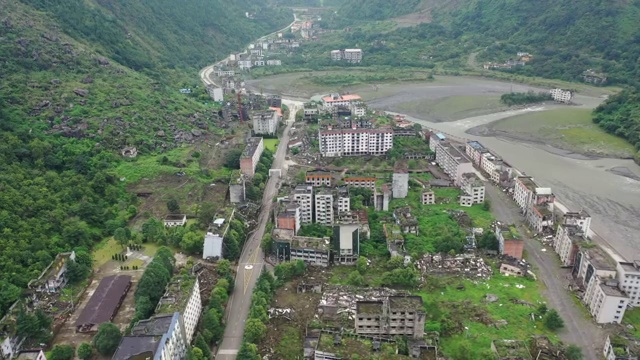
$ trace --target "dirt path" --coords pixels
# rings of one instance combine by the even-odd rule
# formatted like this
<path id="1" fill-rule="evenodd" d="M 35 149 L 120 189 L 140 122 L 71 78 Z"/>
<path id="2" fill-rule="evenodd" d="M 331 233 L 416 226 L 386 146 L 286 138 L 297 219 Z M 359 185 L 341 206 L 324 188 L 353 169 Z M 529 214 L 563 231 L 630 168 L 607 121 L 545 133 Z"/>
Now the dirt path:
<path id="1" fill-rule="evenodd" d="M 561 269 L 556 255 L 549 247 L 543 251 L 543 246 L 540 242 L 525 237 L 526 258 L 534 267 L 534 271 L 538 278 L 542 280 L 546 288 L 542 293 L 548 301 L 549 307 L 558 310 L 565 323 L 565 328 L 559 332 L 560 339 L 567 343 L 576 345 L 583 349 L 584 360 L 597 360 L 601 358 L 594 354 L 599 354 L 606 335 L 586 314 L 583 308 L 578 307 L 567 288 L 569 281 L 570 273 L 565 269 Z M 523 224 L 523 217 L 519 215 L 520 211 L 516 203 L 497 187 L 492 185 L 487 185 L 486 190 L 491 203 L 492 211 L 497 219 L 509 223 L 517 224 L 521 234 L 526 234 Z"/>

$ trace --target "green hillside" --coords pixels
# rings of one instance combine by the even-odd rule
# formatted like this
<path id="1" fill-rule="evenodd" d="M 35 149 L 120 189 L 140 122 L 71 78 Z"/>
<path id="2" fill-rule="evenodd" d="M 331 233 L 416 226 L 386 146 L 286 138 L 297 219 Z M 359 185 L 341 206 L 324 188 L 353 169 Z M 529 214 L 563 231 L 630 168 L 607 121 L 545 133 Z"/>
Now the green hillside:
<path id="1" fill-rule="evenodd" d="M 29 280 L 36 278 L 58 252 L 92 247 L 95 243 L 122 227 L 137 213 L 135 196 L 129 196 L 114 169 L 125 161 L 119 154 L 123 146 L 136 146 L 141 157 L 167 151 L 185 143 L 179 136 L 193 133 L 222 134 L 215 121 L 215 108 L 202 87 L 198 75 L 199 65 L 210 63 L 234 50 L 240 50 L 250 39 L 285 26 L 291 21 L 291 13 L 243 0 L 233 2 L 189 0 L 174 2 L 162 0 L 129 1 L 99 0 L 42 1 L 38 0 L 0 0 L 0 167 L 0 310 L 0 317 L 12 302 L 20 297 Z M 192 88 L 192 94 L 180 94 L 180 88 Z M 208 175 L 202 174 L 203 181 L 212 181 Z"/>
<path id="2" fill-rule="evenodd" d="M 263 1 L 237 0 L 232 1 L 216 0 L 189 0 L 183 1 L 161 0 L 138 0 L 128 1 L 106 0 L 75 0 L 59 1 L 37 0 L 19 0 L 45 12 L 56 20 L 63 31 L 78 40 L 95 48 L 101 53 L 133 69 L 151 68 L 159 65 L 168 67 L 190 65 L 204 66 L 214 59 L 222 58 L 232 50 L 237 50 L 259 36 L 283 27 L 294 19 L 287 9 L 266 6 Z M 252 19 L 246 17 L 247 12 Z"/>

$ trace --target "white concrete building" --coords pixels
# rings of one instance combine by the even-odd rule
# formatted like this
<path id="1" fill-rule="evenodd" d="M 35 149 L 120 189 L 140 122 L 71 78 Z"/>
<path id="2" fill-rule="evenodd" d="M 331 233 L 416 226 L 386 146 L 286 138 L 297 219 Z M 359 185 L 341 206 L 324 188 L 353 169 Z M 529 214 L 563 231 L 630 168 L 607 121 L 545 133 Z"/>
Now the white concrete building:
<path id="1" fill-rule="evenodd" d="M 19 338 L 9 333 L 6 337 L 2 338 L 2 341 L 0 345 L 0 352 L 1 358 L 6 359 L 10 359 L 20 351 L 22 343 L 23 343 L 24 339 Z"/>
<path id="2" fill-rule="evenodd" d="M 267 66 L 280 66 L 282 65 L 282 61 L 277 59 L 273 59 L 271 60 L 267 60 L 266 63 Z"/>
<path id="3" fill-rule="evenodd" d="M 554 101 L 564 103 L 570 103 L 573 96 L 573 93 L 570 91 L 557 88 L 555 89 L 550 90 L 550 93 Z"/>
<path id="4" fill-rule="evenodd" d="M 167 286 L 167 290 L 160 300 L 156 309 L 156 314 L 172 314 L 177 311 L 181 314 L 182 320 L 184 325 L 186 342 L 190 345 L 202 311 L 202 304 L 198 277 L 190 274 L 177 274 Z"/>
<path id="5" fill-rule="evenodd" d="M 334 255 L 334 262 L 343 265 L 350 265 L 354 264 L 358 257 L 359 253 L 359 243 L 360 239 L 359 224 L 346 224 L 344 225 L 340 225 L 334 226 L 334 240 L 336 252 Z"/>
<path id="6" fill-rule="evenodd" d="M 351 94 L 341 95 L 337 93 L 333 93 L 329 95 L 322 98 L 323 108 L 328 111 L 337 106 L 344 107 L 350 107 L 352 102 L 361 102 L 362 98 L 356 94 Z"/>
<path id="7" fill-rule="evenodd" d="M 319 145 L 322 156 L 327 157 L 353 156 L 364 155 L 385 155 L 393 146 L 393 130 L 390 128 L 382 128 L 370 129 L 366 128 L 346 129 L 333 129 L 329 127 L 326 129 L 319 130 Z"/>
<path id="8" fill-rule="evenodd" d="M 253 132 L 256 134 L 275 135 L 277 130 L 278 124 L 278 116 L 277 112 L 272 110 L 264 111 L 253 112 L 251 116 L 253 121 Z"/>
<path id="9" fill-rule="evenodd" d="M 484 203 L 485 197 L 485 187 L 483 182 L 479 179 L 475 173 L 463 173 L 461 181 L 461 188 L 465 194 L 471 198 L 472 204 L 479 204 Z"/>
<path id="10" fill-rule="evenodd" d="M 262 137 L 250 137 L 247 141 L 245 148 L 240 158 L 240 169 L 242 174 L 249 176 L 255 175 L 255 170 L 262 154 L 264 150 L 264 142 Z"/>
<path id="11" fill-rule="evenodd" d="M 562 266 L 573 266 L 576 254 L 580 243 L 585 240 L 582 233 L 578 227 L 571 225 L 565 225 L 563 224 L 558 227 L 554 240 L 554 249 L 559 256 Z"/>
<path id="12" fill-rule="evenodd" d="M 428 205 L 435 204 L 435 195 L 433 191 L 426 191 L 422 193 L 422 197 L 421 200 L 423 205 Z"/>
<path id="13" fill-rule="evenodd" d="M 446 136 L 440 133 L 431 133 L 429 139 L 429 146 L 430 150 L 434 153 L 436 153 L 437 148 L 438 144 L 442 143 L 446 141 Z"/>
<path id="14" fill-rule="evenodd" d="M 594 244 L 590 243 L 585 245 L 577 252 L 572 271 L 572 275 L 580 286 L 584 286 L 586 288 L 594 276 L 599 276 L 605 279 L 615 279 L 617 276 L 616 270 L 617 264 L 608 253 L 598 246 L 593 246 Z"/>
<path id="15" fill-rule="evenodd" d="M 479 142 L 475 141 L 470 141 L 466 143 L 465 150 L 466 155 L 471 159 L 476 166 L 481 166 L 481 162 L 483 158 L 483 155 L 489 152 L 487 149 L 482 146 Z"/>
<path id="16" fill-rule="evenodd" d="M 334 216 L 334 211 L 333 204 L 334 198 L 332 192 L 326 190 L 322 190 L 315 194 L 315 222 L 321 224 L 325 225 L 329 225 L 333 224 Z"/>
<path id="17" fill-rule="evenodd" d="M 627 294 L 630 299 L 629 304 L 632 306 L 640 306 L 640 261 L 636 261 L 630 262 L 619 262 L 617 265 L 617 277 L 619 288 Z"/>
<path id="18" fill-rule="evenodd" d="M 155 360 L 164 360 L 185 359 L 189 345 L 186 336 L 181 314 L 178 312 L 171 314 L 155 316 L 147 320 L 141 320 L 132 328 L 130 336 L 123 337 L 116 352 L 111 360 L 128 360 L 140 354 L 144 353 L 151 354 L 148 358 Z"/>
<path id="19" fill-rule="evenodd" d="M 603 353 L 605 360 L 637 360 L 640 355 L 638 351 L 637 343 L 633 346 L 636 340 L 633 336 L 628 338 L 620 336 L 613 336 L 608 335 L 605 341 L 605 344 L 603 349 Z"/>
<path id="20" fill-rule="evenodd" d="M 183 226 L 187 223 L 187 219 L 185 214 L 168 214 L 163 221 L 165 227 L 172 227 Z"/>
<path id="21" fill-rule="evenodd" d="M 220 235 L 211 233 L 212 232 L 208 232 L 205 236 L 203 248 L 203 259 L 223 259 L 222 253 L 223 239 Z"/>
<path id="22" fill-rule="evenodd" d="M 337 204 L 338 209 L 338 213 L 343 213 L 351 211 L 350 206 L 350 198 L 347 196 L 343 196 L 339 195 Z"/>
<path id="23" fill-rule="evenodd" d="M 408 195 L 409 185 L 408 186 L 409 179 L 409 175 L 406 167 L 399 166 L 401 167 L 396 167 L 392 176 L 392 194 L 393 198 L 404 199 Z"/>
<path id="24" fill-rule="evenodd" d="M 313 205 L 314 201 L 313 194 L 313 187 L 309 185 L 298 185 L 295 189 L 293 195 L 294 199 L 300 207 L 300 220 L 301 224 L 311 224 L 313 221 Z"/>
<path id="25" fill-rule="evenodd" d="M 248 70 L 252 68 L 252 62 L 249 58 L 248 60 L 239 60 L 237 61 L 238 67 L 242 70 Z"/>
<path id="26" fill-rule="evenodd" d="M 351 103 L 351 108 L 352 116 L 357 117 L 363 117 L 366 115 L 367 109 L 366 104 L 363 102 L 356 101 Z"/>
<path id="27" fill-rule="evenodd" d="M 453 146 L 445 142 L 438 142 L 436 146 L 436 161 L 446 174 L 450 176 L 456 186 L 461 186 L 462 182 L 462 175 L 465 173 L 470 173 L 474 172 L 473 164 L 468 157 Z"/>
<path id="28" fill-rule="evenodd" d="M 361 49 L 346 49 L 342 50 L 331 50 L 331 59 L 334 61 L 341 61 L 343 60 L 350 63 L 360 63 L 363 57 L 363 53 Z"/>
<path id="29" fill-rule="evenodd" d="M 594 276 L 589 283 L 586 289 L 583 297 L 583 301 L 596 322 L 602 324 L 615 323 L 619 324 L 622 320 L 629 301 L 625 293 L 618 289 L 616 280 L 610 280 L 604 279 L 599 276 Z"/>

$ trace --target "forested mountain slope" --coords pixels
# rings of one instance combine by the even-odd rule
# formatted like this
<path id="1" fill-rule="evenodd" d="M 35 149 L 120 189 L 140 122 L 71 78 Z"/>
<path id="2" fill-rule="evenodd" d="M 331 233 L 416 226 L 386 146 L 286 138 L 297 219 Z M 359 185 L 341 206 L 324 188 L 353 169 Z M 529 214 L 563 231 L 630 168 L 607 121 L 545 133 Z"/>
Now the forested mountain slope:
<path id="1" fill-rule="evenodd" d="M 132 145 L 143 155 L 177 146 L 175 135 L 195 130 L 217 132 L 212 118 L 212 109 L 197 77 L 198 65 L 205 64 L 241 48 L 248 39 L 284 26 L 292 20 L 290 14 L 242 0 L 232 2 L 189 0 L 174 2 L 161 0 L 127 1 L 116 0 L 78 1 L 0 0 L 0 233 L 0 316 L 20 296 L 28 281 L 37 277 L 57 253 L 80 247 L 88 248 L 126 223 L 137 211 L 113 170 L 114 166 L 123 160 L 119 153 L 123 146 Z M 178 90 L 183 87 L 194 88 L 192 95 L 182 95 Z M 255 13 L 255 19 L 245 18 L 245 12 Z M 173 71 L 164 68 L 173 65 L 184 67 Z M 257 20 L 262 16 L 269 16 L 264 22 Z"/>
<path id="2" fill-rule="evenodd" d="M 156 66 L 196 65 L 203 66 L 235 49 L 239 49 L 255 38 L 282 27 L 293 20 L 291 12 L 286 9 L 270 7 L 263 1 L 239 0 L 230 1 L 220 0 L 134 0 L 130 1 L 116 0 L 70 0 L 60 1 L 38 0 L 19 0 L 52 16 L 58 23 L 63 31 L 78 40 L 97 48 L 99 52 L 133 69 L 149 68 Z M 250 14 L 251 19 L 244 15 Z"/>

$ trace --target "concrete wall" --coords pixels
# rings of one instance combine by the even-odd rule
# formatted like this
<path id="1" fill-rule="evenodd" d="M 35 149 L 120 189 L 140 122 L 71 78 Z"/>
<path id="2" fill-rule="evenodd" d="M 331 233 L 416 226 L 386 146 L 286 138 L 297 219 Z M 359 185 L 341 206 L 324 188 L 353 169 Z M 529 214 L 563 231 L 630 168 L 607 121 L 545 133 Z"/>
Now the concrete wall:
<path id="1" fill-rule="evenodd" d="M 392 194 L 393 198 L 405 198 L 408 194 L 408 189 L 409 173 L 393 173 L 392 190 Z"/>

